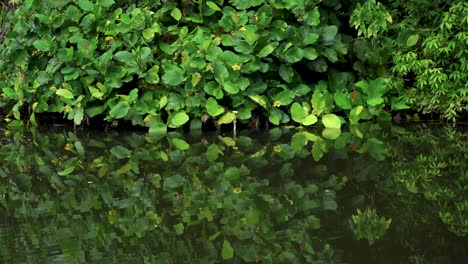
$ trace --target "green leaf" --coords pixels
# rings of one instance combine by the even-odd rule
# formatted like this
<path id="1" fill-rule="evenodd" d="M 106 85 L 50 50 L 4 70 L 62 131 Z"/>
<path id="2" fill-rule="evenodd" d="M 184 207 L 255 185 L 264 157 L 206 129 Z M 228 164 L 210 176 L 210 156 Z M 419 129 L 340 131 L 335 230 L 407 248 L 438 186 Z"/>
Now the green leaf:
<path id="1" fill-rule="evenodd" d="M 384 78 L 377 78 L 377 79 L 370 81 L 367 88 L 368 97 L 366 101 L 370 106 L 376 106 L 383 103 L 384 101 L 382 97 L 385 94 L 386 90 L 386 82 Z"/>
<path id="2" fill-rule="evenodd" d="M 225 260 L 230 259 L 233 257 L 234 251 L 229 241 L 225 239 L 223 243 L 222 250 L 221 254 L 223 259 Z"/>
<path id="3" fill-rule="evenodd" d="M 73 111 L 75 111 L 74 116 L 74 124 L 79 125 L 80 125 L 84 117 L 84 111 L 83 107 L 78 107 Z"/>
<path id="4" fill-rule="evenodd" d="M 341 132 L 341 129 L 339 128 L 325 128 L 322 132 L 322 136 L 325 138 L 332 140 L 336 139 L 340 136 Z"/>
<path id="5" fill-rule="evenodd" d="M 114 3 L 115 5 L 115 1 L 113 0 L 99 0 L 99 5 L 103 7 L 109 7 L 113 5 Z"/>
<path id="6" fill-rule="evenodd" d="M 236 116 L 233 112 L 229 112 L 225 114 L 218 120 L 217 121 L 217 125 L 226 124 L 232 123 L 235 119 L 236 121 Z"/>
<path id="7" fill-rule="evenodd" d="M 260 59 L 261 58 L 265 57 L 272 53 L 275 49 L 275 47 L 270 44 L 267 45 L 261 49 L 257 55 Z"/>
<path id="8" fill-rule="evenodd" d="M 92 10 L 94 6 L 94 5 L 91 1 L 87 0 L 78 0 L 78 4 L 81 9 L 85 11 L 92 11 Z"/>
<path id="9" fill-rule="evenodd" d="M 315 48 L 311 47 L 308 47 L 304 49 L 304 58 L 308 59 L 309 60 L 315 60 L 319 55 Z"/>
<path id="10" fill-rule="evenodd" d="M 112 108 L 109 113 L 109 115 L 113 118 L 119 119 L 125 117 L 128 113 L 130 109 L 130 106 L 128 102 L 124 101 L 121 101 L 113 107 Z"/>
<path id="11" fill-rule="evenodd" d="M 215 117 L 225 112 L 224 108 L 219 106 L 215 98 L 210 97 L 207 101 L 205 106 L 207 111 L 210 116 Z"/>
<path id="12" fill-rule="evenodd" d="M 249 95 L 249 98 L 261 106 L 266 109 L 268 109 L 267 106 L 267 101 L 264 96 L 258 95 Z"/>
<path id="13" fill-rule="evenodd" d="M 291 63 L 295 63 L 299 61 L 304 57 L 304 53 L 303 49 L 297 47 L 293 47 L 293 48 L 288 49 L 286 53 L 285 54 L 285 58 L 287 62 Z"/>
<path id="14" fill-rule="evenodd" d="M 173 113 L 170 118 L 170 127 L 179 127 L 183 125 L 189 120 L 189 116 L 183 111 L 179 111 L 174 113 Z"/>
<path id="15" fill-rule="evenodd" d="M 210 1 L 207 1 L 205 4 L 211 9 L 215 11 L 222 11 L 216 4 Z"/>
<path id="16" fill-rule="evenodd" d="M 75 167 L 76 166 L 71 166 L 67 168 L 62 171 L 58 172 L 58 175 L 63 176 L 68 175 L 74 171 Z"/>
<path id="17" fill-rule="evenodd" d="M 418 34 L 414 34 L 410 36 L 409 36 L 407 40 L 406 45 L 409 47 L 416 45 L 419 40 L 419 36 Z"/>
<path id="18" fill-rule="evenodd" d="M 347 110 L 352 108 L 351 102 L 349 98 L 348 99 L 348 95 L 340 91 L 336 91 L 334 95 L 335 104 L 341 108 Z"/>
<path id="19" fill-rule="evenodd" d="M 338 32 L 338 30 L 337 26 L 333 25 L 329 25 L 331 26 L 327 26 L 322 29 L 322 38 L 325 45 L 331 45 L 335 42 L 335 38 Z"/>
<path id="20" fill-rule="evenodd" d="M 125 147 L 121 146 L 115 146 L 110 149 L 110 153 L 119 159 L 122 159 L 130 157 L 131 151 Z"/>
<path id="21" fill-rule="evenodd" d="M 180 8 L 179 10 L 176 6 L 171 12 L 171 16 L 176 20 L 178 21 L 182 18 L 182 14 L 180 10 Z"/>
<path id="22" fill-rule="evenodd" d="M 50 50 L 50 47 L 48 42 L 44 39 L 38 39 L 33 42 L 33 46 L 37 49 L 41 51 L 46 52 Z"/>
<path id="23" fill-rule="evenodd" d="M 341 126 L 341 122 L 339 118 L 339 117 L 334 114 L 327 114 L 323 116 L 322 117 L 322 121 L 323 125 L 327 128 L 335 128 L 339 129 Z"/>
<path id="24" fill-rule="evenodd" d="M 293 91 L 289 90 L 286 90 L 282 91 L 276 95 L 274 100 L 277 101 L 279 101 L 283 107 L 284 106 L 289 105 L 293 101 L 295 97 L 295 93 Z"/>
<path id="25" fill-rule="evenodd" d="M 74 97 L 73 93 L 70 91 L 66 89 L 58 89 L 56 92 L 56 94 L 64 98 L 71 99 Z"/>
<path id="26" fill-rule="evenodd" d="M 177 149 L 181 150 L 185 150 L 189 149 L 190 145 L 185 141 L 181 139 L 175 138 L 173 140 L 172 138 L 172 143 Z"/>
<path id="27" fill-rule="evenodd" d="M 279 71 L 279 73 L 282 79 L 288 83 L 293 82 L 294 72 L 293 68 L 287 65 L 283 64 L 281 64 Z"/>
<path id="28" fill-rule="evenodd" d="M 299 103 L 295 102 L 294 102 L 291 107 L 290 112 L 291 110 L 291 118 L 295 121 L 299 123 L 300 123 L 306 118 L 306 114 L 304 109 Z"/>
<path id="29" fill-rule="evenodd" d="M 184 71 L 182 69 L 175 65 L 169 65 L 163 68 L 165 72 L 162 78 L 163 82 L 168 85 L 172 86 L 176 86 L 182 83 L 184 79 L 183 75 Z"/>
<path id="30" fill-rule="evenodd" d="M 306 117 L 305 118 L 301 123 L 306 126 L 309 126 L 316 123 L 318 121 L 317 117 L 313 114 L 311 114 Z"/>
<path id="31" fill-rule="evenodd" d="M 306 46 L 314 43 L 318 40 L 319 36 L 318 34 L 314 33 L 309 33 L 303 40 L 303 44 Z"/>
<path id="32" fill-rule="evenodd" d="M 114 56 L 117 60 L 121 62 L 128 63 L 135 61 L 135 55 L 128 51 L 118 51 Z"/>

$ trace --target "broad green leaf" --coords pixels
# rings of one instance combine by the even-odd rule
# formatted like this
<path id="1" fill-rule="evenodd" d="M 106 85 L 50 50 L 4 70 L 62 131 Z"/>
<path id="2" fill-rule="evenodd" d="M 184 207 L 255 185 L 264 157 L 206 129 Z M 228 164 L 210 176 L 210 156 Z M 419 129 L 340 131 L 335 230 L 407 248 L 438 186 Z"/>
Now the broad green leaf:
<path id="1" fill-rule="evenodd" d="M 222 250 L 221 254 L 223 259 L 225 260 L 230 259 L 233 257 L 234 251 L 229 241 L 225 239 L 223 243 Z"/>
<path id="2" fill-rule="evenodd" d="M 279 73 L 282 79 L 288 83 L 292 82 L 293 80 L 294 75 L 294 71 L 292 67 L 284 64 L 281 64 L 279 71 Z"/>
<path id="3" fill-rule="evenodd" d="M 215 11 L 223 11 L 213 2 L 209 1 L 208 0 L 205 4 L 211 9 Z"/>
<path id="4" fill-rule="evenodd" d="M 314 33 L 309 33 L 303 40 L 303 44 L 306 46 L 314 43 L 318 40 L 319 36 L 318 34 Z"/>
<path id="5" fill-rule="evenodd" d="M 307 116 L 302 120 L 302 124 L 305 126 L 309 126 L 314 124 L 318 121 L 317 117 L 313 114 L 311 114 Z"/>
<path id="6" fill-rule="evenodd" d="M 64 176 L 68 175 L 74 171 L 75 167 L 76 166 L 71 166 L 67 168 L 62 171 L 58 172 L 58 175 L 63 176 Z"/>
<path id="7" fill-rule="evenodd" d="M 64 98 L 71 99 L 74 97 L 72 92 L 66 89 L 58 89 L 56 92 L 56 94 Z"/>
<path id="8" fill-rule="evenodd" d="M 289 90 L 285 90 L 283 91 L 282 91 L 276 95 L 274 100 L 280 102 L 282 106 L 286 106 L 290 104 L 294 100 L 295 96 L 295 94 L 293 91 Z"/>
<path id="9" fill-rule="evenodd" d="M 207 101 L 205 106 L 207 111 L 210 116 L 215 117 L 221 114 L 225 111 L 223 107 L 219 106 L 215 98 L 210 97 Z"/>
<path id="10" fill-rule="evenodd" d="M 94 6 L 94 5 L 91 1 L 87 0 L 78 0 L 78 5 L 82 10 L 87 11 L 92 11 L 92 10 Z"/>
<path id="11" fill-rule="evenodd" d="M 171 127 L 179 127 L 183 125 L 189 120 L 189 116 L 183 111 L 179 111 L 172 114 L 170 118 L 170 123 Z"/>
<path id="12" fill-rule="evenodd" d="M 303 49 L 297 47 L 293 47 L 293 48 L 288 49 L 285 55 L 285 58 L 287 62 L 291 63 L 295 63 L 299 61 L 304 57 L 304 53 Z"/>
<path id="13" fill-rule="evenodd" d="M 236 121 L 236 116 L 233 112 L 230 112 L 226 113 L 217 120 L 217 125 L 226 124 L 232 123 L 235 119 Z"/>
<path id="14" fill-rule="evenodd" d="M 327 114 L 323 116 L 322 117 L 322 121 L 323 125 L 327 128 L 335 128 L 339 129 L 341 126 L 341 122 L 339 118 L 339 117 L 334 114 Z"/>
<path id="15" fill-rule="evenodd" d="M 181 139 L 175 138 L 172 139 L 172 143 L 177 149 L 181 150 L 185 150 L 189 149 L 190 145 L 185 141 Z"/>
<path id="16" fill-rule="evenodd" d="M 267 106 L 267 101 L 264 96 L 258 95 L 249 95 L 249 98 L 253 100 L 255 102 L 261 106 L 266 109 L 268 109 Z"/>
<path id="17" fill-rule="evenodd" d="M 386 82 L 384 78 L 378 78 L 374 80 L 373 80 L 368 83 L 367 91 L 368 97 L 366 101 L 370 106 L 376 106 L 383 103 L 384 101 L 382 97 L 385 94 L 386 90 Z"/>
<path id="18" fill-rule="evenodd" d="M 315 48 L 312 47 L 308 47 L 304 49 L 304 58 L 305 58 L 309 60 L 313 60 L 317 59 L 319 55 Z"/>
<path id="19" fill-rule="evenodd" d="M 176 7 L 175 6 L 171 12 L 171 15 L 174 19 L 178 21 L 182 18 L 182 14 L 180 10 L 181 9 L 179 9 Z"/>
<path id="20" fill-rule="evenodd" d="M 148 40 L 152 40 L 154 38 L 155 32 L 150 28 L 146 28 L 148 29 L 143 30 L 142 34 L 145 39 Z"/>
<path id="21" fill-rule="evenodd" d="M 257 55 L 260 59 L 261 58 L 265 57 L 272 53 L 275 49 L 275 47 L 270 44 L 267 45 L 261 49 Z"/>
<path id="22" fill-rule="evenodd" d="M 410 36 L 409 36 L 407 40 L 406 45 L 409 47 L 416 45 L 419 40 L 419 36 L 418 34 L 414 34 Z"/>
<path id="23" fill-rule="evenodd" d="M 99 2 L 98 2 L 100 6 L 105 7 L 109 7 L 113 5 L 114 3 L 115 5 L 115 0 L 99 0 Z"/>
<path id="24" fill-rule="evenodd" d="M 337 26 L 333 25 L 329 25 L 331 26 L 327 26 L 322 29 L 322 39 L 325 45 L 331 45 L 335 42 L 335 38 L 338 32 L 338 30 Z"/>
<path id="25" fill-rule="evenodd" d="M 322 132 L 322 136 L 327 139 L 333 140 L 338 138 L 341 134 L 341 129 L 339 128 L 325 128 Z"/>
<path id="26" fill-rule="evenodd" d="M 128 51 L 118 51 L 114 56 L 117 60 L 121 62 L 128 63 L 135 61 L 135 55 Z"/>
<path id="27" fill-rule="evenodd" d="M 119 119 L 125 117 L 128 113 L 130 109 L 130 106 L 128 102 L 124 101 L 121 101 L 113 107 L 112 108 L 109 113 L 109 115 L 113 118 Z"/>
<path id="28" fill-rule="evenodd" d="M 291 118 L 295 121 L 299 123 L 300 123 L 306 118 L 306 114 L 304 109 L 299 103 L 295 102 L 294 102 L 291 107 L 290 112 L 291 110 Z"/>
<path id="29" fill-rule="evenodd" d="M 347 95 L 344 93 L 340 91 L 336 91 L 334 95 L 335 104 L 341 108 L 347 110 L 352 108 L 351 102 Z"/>
<path id="30" fill-rule="evenodd" d="M 33 46 L 37 49 L 41 51 L 46 52 L 50 50 L 50 47 L 48 42 L 44 39 L 38 39 L 33 42 Z"/>
<path id="31" fill-rule="evenodd" d="M 170 65 L 164 68 L 165 73 L 162 77 L 163 82 L 168 85 L 172 86 L 176 86 L 182 83 L 184 79 L 184 72 L 182 69 L 175 65 Z"/>
<path id="32" fill-rule="evenodd" d="M 74 110 L 74 124 L 79 125 L 80 125 L 84 117 L 84 111 L 83 107 L 76 107 Z"/>

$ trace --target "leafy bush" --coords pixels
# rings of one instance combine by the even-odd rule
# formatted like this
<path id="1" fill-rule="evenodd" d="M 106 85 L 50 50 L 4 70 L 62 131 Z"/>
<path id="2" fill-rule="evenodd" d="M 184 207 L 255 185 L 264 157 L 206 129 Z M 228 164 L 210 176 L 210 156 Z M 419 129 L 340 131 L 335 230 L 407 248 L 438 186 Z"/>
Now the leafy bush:
<path id="1" fill-rule="evenodd" d="M 337 118 L 334 113 L 344 112 L 354 122 L 379 116 L 388 119 L 383 110 L 393 99 L 386 96 L 386 81 L 367 79 L 355 84 L 356 74 L 339 70 L 347 61 L 350 36 L 339 32 L 347 30 L 348 16 L 339 17 L 336 10 L 346 11 L 350 7 L 326 2 L 319 4 L 308 1 L 217 0 L 196 3 L 191 1 L 126 1 L 100 0 L 95 3 L 87 0 L 73 1 L 44 1 L 26 0 L 15 12 L 13 30 L 8 33 L 1 49 L 0 69 L 2 73 L 0 80 L 2 111 L 18 120 L 28 118 L 32 125 L 36 125 L 36 113 L 60 113 L 77 124 L 90 119 L 109 121 L 124 120 L 158 131 L 184 126 L 190 119 L 193 126 L 198 126 L 210 119 L 215 125 L 229 124 L 238 121 L 245 124 L 255 122 L 260 117 L 267 117 L 270 123 L 277 125 L 294 122 L 304 126 L 314 125 L 322 115 L 329 115 L 326 123 L 338 129 L 345 120 Z M 11 121 L 10 125 L 18 125 L 18 121 Z"/>

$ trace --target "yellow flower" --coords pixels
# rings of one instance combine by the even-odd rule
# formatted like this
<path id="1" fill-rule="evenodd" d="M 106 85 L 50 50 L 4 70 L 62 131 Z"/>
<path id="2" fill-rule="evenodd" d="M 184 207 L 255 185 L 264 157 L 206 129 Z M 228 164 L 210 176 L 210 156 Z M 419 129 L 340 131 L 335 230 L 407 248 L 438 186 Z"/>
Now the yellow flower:
<path id="1" fill-rule="evenodd" d="M 239 29 L 241 31 L 246 31 L 246 28 L 244 26 Z"/>
<path id="2" fill-rule="evenodd" d="M 275 147 L 274 145 L 274 151 L 278 153 L 282 151 L 282 149 L 280 145 L 276 145 Z"/>
<path id="3" fill-rule="evenodd" d="M 237 71 L 241 69 L 240 64 L 239 66 L 236 62 L 236 64 L 232 66 L 232 69 L 235 71 Z"/>
<path id="4" fill-rule="evenodd" d="M 68 142 L 64 148 L 65 150 L 69 151 L 73 149 L 73 144 L 69 143 Z"/>
<path id="5" fill-rule="evenodd" d="M 279 101 L 275 101 L 273 104 L 274 107 L 280 107 L 281 106 L 281 102 Z"/>
<path id="6" fill-rule="evenodd" d="M 71 112 L 72 111 L 72 107 L 69 105 L 65 105 L 67 106 L 63 107 L 63 111 L 66 113 Z"/>
<path id="7" fill-rule="evenodd" d="M 242 189 L 239 187 L 235 188 L 233 190 L 234 193 L 238 194 L 242 192 Z"/>
<path id="8" fill-rule="evenodd" d="M 56 85 L 55 87 L 54 85 L 50 87 L 50 90 L 54 92 L 58 91 L 57 90 Z"/>

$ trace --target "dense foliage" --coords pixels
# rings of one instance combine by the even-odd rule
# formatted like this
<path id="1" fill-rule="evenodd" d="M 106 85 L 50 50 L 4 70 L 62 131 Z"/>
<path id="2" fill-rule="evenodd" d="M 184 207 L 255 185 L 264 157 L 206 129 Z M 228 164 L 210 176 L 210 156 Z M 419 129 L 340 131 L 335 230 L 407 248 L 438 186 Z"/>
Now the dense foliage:
<path id="1" fill-rule="evenodd" d="M 91 120 L 115 122 L 122 120 L 157 131 L 180 127 L 191 121 L 193 128 L 207 122 L 217 126 L 238 122 L 258 126 L 259 119 L 275 125 L 290 123 L 309 127 L 321 120 L 326 127 L 339 128 L 343 122 L 357 123 L 362 119 L 390 120 L 389 112 L 409 108 L 404 102 L 420 107 L 426 112 L 443 112 L 446 117 L 453 118 L 466 109 L 465 15 L 466 3 L 456 2 L 441 17 L 440 26 L 424 36 L 413 20 L 407 21 L 403 3 L 395 4 L 396 12 L 403 20 L 393 26 L 389 8 L 372 0 L 362 5 L 342 1 L 268 0 L 165 1 L 71 0 L 53 1 L 25 0 L 12 11 L 2 8 L 3 28 L 10 29 L 0 48 L 0 110 L 11 126 L 21 125 L 20 120 L 29 120 L 30 125 L 37 125 L 36 115 L 43 113 L 59 113 L 78 124 Z M 388 37 L 409 24 L 416 28 L 401 32 L 397 41 Z M 394 53 L 394 79 L 390 78 L 390 64 Z M 411 81 L 403 79 L 415 74 L 414 90 Z"/>
<path id="2" fill-rule="evenodd" d="M 23 262 L 33 258 L 34 262 L 83 263 L 117 263 L 128 260 L 137 263 L 220 263 L 228 260 L 234 263 L 258 262 L 263 263 L 362 263 L 360 251 L 352 247 L 361 243 L 372 250 L 372 256 L 366 255 L 367 263 L 434 263 L 441 255 L 451 263 L 467 263 L 465 243 L 458 243 L 455 234 L 461 237 L 467 235 L 466 187 L 467 183 L 465 159 L 467 135 L 453 129 L 446 129 L 439 135 L 425 129 L 407 131 L 400 128 L 393 128 L 393 133 L 383 132 L 379 125 L 363 123 L 333 140 L 322 138 L 316 133 L 276 128 L 260 136 L 256 133 L 242 133 L 236 138 L 223 135 L 183 135 L 172 132 L 163 137 L 141 134 L 97 133 L 81 136 L 63 129 L 30 135 L 18 132 L 1 131 L 0 148 L 0 263 Z M 380 255 L 393 247 L 404 247 L 402 251 L 392 256 Z M 444 165 L 440 159 L 454 159 Z M 303 141 L 305 135 L 313 140 Z M 343 249 L 338 242 L 343 239 Z M 422 151 L 415 146 L 424 146 Z"/>

